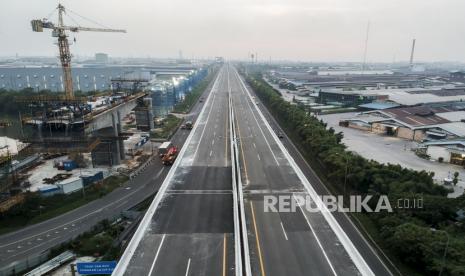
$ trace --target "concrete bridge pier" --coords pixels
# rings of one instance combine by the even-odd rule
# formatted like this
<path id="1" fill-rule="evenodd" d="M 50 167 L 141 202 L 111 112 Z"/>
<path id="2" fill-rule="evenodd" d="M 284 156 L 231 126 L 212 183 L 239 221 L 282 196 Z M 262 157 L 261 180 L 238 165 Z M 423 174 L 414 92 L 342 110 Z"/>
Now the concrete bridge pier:
<path id="1" fill-rule="evenodd" d="M 114 154 L 115 160 L 115 164 L 120 164 L 122 159 L 125 160 L 124 159 L 124 155 L 121 159 L 121 147 L 123 150 L 123 156 L 124 154 L 124 145 L 123 141 L 120 141 L 118 137 L 120 132 L 121 126 L 118 114 L 115 114 L 113 111 L 111 115 L 112 119 L 112 124 L 113 134 L 115 138 L 115 147 L 116 153 Z"/>
<path id="2" fill-rule="evenodd" d="M 122 125 L 121 114 L 120 110 L 118 110 L 116 111 L 117 117 L 117 125 L 118 137 L 120 136 L 118 135 L 122 133 Z M 125 159 L 125 154 L 124 141 L 118 139 L 118 140 L 120 159 L 123 160 Z"/>

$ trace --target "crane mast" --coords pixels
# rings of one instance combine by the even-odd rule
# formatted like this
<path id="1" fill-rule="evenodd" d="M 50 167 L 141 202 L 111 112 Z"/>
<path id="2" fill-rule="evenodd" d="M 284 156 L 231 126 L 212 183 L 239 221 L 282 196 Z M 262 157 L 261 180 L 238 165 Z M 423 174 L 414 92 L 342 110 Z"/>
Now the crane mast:
<path id="1" fill-rule="evenodd" d="M 71 60 L 72 56 L 70 52 L 69 44 L 66 32 L 67 30 L 73 32 L 85 31 L 102 32 L 119 32 L 124 33 L 127 31 L 116 29 L 96 28 L 92 28 L 77 26 L 68 26 L 64 24 L 63 16 L 67 12 L 63 5 L 59 4 L 57 8 L 58 12 L 58 22 L 56 25 L 46 19 L 40 20 L 32 20 L 31 22 L 32 28 L 34 32 L 43 32 L 44 28 L 52 29 L 52 36 L 58 38 L 59 57 L 63 72 L 63 79 L 65 94 L 67 100 L 74 100 L 73 82 L 72 78 L 71 67 Z"/>
<path id="2" fill-rule="evenodd" d="M 60 28 L 58 30 L 58 45 L 59 49 L 60 61 L 62 66 L 63 74 L 63 78 L 65 94 L 67 99 L 70 100 L 74 99 L 73 81 L 71 71 L 71 55 L 69 47 L 69 43 L 64 29 Z M 63 13 L 65 12 L 65 8 L 60 4 L 58 5 L 59 23 L 59 27 L 64 27 L 63 18 Z"/>

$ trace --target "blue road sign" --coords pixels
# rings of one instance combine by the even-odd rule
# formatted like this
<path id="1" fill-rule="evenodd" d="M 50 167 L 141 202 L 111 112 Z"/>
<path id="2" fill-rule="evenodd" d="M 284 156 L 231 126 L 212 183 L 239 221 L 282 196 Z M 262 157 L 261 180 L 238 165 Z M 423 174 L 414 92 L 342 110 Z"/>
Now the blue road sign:
<path id="1" fill-rule="evenodd" d="M 82 275 L 103 274 L 111 274 L 115 268 L 117 263 L 116 261 L 104 261 L 100 262 L 78 262 L 77 265 L 77 272 Z"/>

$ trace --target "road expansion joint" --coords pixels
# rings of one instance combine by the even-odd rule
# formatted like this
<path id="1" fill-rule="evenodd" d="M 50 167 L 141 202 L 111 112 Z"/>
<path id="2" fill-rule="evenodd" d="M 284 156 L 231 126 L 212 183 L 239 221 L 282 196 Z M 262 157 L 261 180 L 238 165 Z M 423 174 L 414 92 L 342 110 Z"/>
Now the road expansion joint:
<path id="1" fill-rule="evenodd" d="M 197 194 L 195 195 L 202 194 L 210 195 L 217 194 L 232 194 L 233 191 L 231 190 L 169 190 L 171 191 L 167 191 L 166 194 Z"/>
<path id="2" fill-rule="evenodd" d="M 281 189 L 277 190 L 273 189 L 248 189 L 243 191 L 244 194 L 306 194 L 306 191 L 303 189 Z"/>

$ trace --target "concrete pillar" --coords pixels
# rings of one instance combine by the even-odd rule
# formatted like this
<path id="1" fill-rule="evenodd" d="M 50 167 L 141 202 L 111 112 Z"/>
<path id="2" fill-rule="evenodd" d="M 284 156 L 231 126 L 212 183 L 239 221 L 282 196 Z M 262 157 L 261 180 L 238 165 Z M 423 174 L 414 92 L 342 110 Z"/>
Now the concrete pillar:
<path id="1" fill-rule="evenodd" d="M 38 139 L 41 140 L 42 140 L 42 129 L 43 123 L 39 123 L 37 124 L 38 132 Z"/>
<path id="2" fill-rule="evenodd" d="M 112 120 L 112 125 L 114 132 L 114 137 L 116 137 L 115 141 L 116 147 L 116 152 L 115 154 L 111 153 L 115 158 L 116 156 L 116 160 L 114 160 L 114 164 L 112 165 L 119 165 L 121 161 L 120 158 L 121 155 L 120 150 L 120 141 L 117 139 L 118 135 L 119 131 L 118 133 L 117 117 L 115 113 L 113 113 L 111 114 Z"/>
<path id="3" fill-rule="evenodd" d="M 119 144 L 120 159 L 123 160 L 125 159 L 125 155 L 124 142 L 123 140 L 118 140 Z M 117 110 L 117 116 L 118 122 L 117 126 L 118 134 L 122 133 L 122 125 L 121 114 L 119 110 Z"/>

